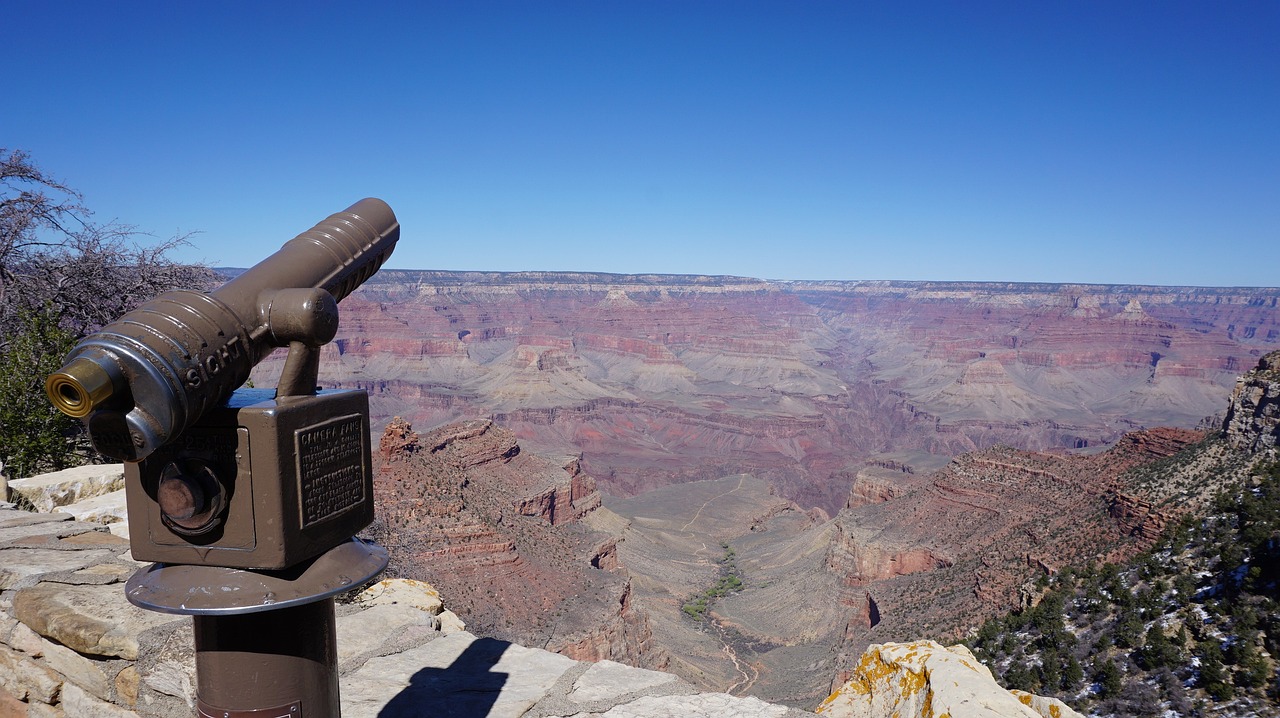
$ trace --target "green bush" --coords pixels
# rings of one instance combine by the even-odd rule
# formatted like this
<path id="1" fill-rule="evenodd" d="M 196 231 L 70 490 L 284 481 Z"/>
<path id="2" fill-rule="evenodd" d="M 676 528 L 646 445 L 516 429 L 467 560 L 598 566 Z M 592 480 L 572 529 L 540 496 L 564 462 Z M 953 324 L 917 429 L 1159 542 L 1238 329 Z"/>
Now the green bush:
<path id="1" fill-rule="evenodd" d="M 1100 696 L 1104 698 L 1112 697 L 1118 694 L 1123 686 L 1123 675 L 1118 666 L 1112 660 L 1108 659 L 1095 666 L 1095 677 L 1101 688 Z"/>
<path id="2" fill-rule="evenodd" d="M 78 433 L 81 424 L 54 409 L 45 396 L 43 387 L 46 376 L 60 368 L 63 358 L 75 343 L 75 337 L 46 312 L 23 312 L 18 319 L 18 330 L 0 353 L 0 454 L 3 458 L 7 475 L 13 478 L 22 478 L 46 470 L 57 470 L 77 463 L 74 442 L 69 439 Z"/>

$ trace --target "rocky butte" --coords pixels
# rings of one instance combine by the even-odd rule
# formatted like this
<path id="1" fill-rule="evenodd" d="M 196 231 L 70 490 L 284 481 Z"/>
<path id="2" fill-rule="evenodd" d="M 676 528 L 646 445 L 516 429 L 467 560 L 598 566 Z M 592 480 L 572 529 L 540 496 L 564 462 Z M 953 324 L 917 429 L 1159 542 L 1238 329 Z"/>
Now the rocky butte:
<path id="1" fill-rule="evenodd" d="M 551 650 L 578 660 L 597 661 L 607 659 L 661 669 L 667 664 L 662 652 L 653 645 L 646 613 L 633 607 L 630 576 L 618 562 L 615 537 L 590 527 L 583 519 L 602 505 L 594 480 L 580 471 L 575 457 L 556 462 L 522 450 L 511 432 L 484 420 L 455 423 L 418 435 L 407 422 L 393 420 L 380 441 L 375 479 L 377 517 L 368 534 L 391 551 L 395 575 L 428 580 L 452 597 L 451 604 L 478 633 Z"/>

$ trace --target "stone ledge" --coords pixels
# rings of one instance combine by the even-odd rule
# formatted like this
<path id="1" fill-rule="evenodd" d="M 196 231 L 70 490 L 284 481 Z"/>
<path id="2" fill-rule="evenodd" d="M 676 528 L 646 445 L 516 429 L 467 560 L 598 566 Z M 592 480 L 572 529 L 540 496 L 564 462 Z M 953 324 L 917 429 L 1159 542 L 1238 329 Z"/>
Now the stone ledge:
<path id="1" fill-rule="evenodd" d="M 49 512 L 63 506 L 124 489 L 123 464 L 82 466 L 20 479 L 9 479 L 8 488 L 13 501 L 24 501 L 42 512 Z"/>

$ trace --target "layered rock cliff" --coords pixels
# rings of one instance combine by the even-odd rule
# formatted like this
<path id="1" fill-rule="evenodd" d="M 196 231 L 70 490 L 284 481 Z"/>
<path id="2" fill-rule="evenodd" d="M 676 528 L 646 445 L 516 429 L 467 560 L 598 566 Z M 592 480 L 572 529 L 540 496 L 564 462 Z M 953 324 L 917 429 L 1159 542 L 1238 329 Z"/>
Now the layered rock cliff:
<path id="1" fill-rule="evenodd" d="M 662 665 L 662 655 L 652 645 L 647 615 L 632 604 L 630 577 L 618 563 L 614 538 L 585 526 L 581 519 L 601 506 L 593 478 L 582 472 L 575 456 L 557 462 L 522 450 L 512 433 L 485 420 L 455 423 L 418 435 L 406 421 L 398 420 L 389 423 L 380 442 L 375 479 L 376 523 L 368 533 L 391 551 L 393 574 L 430 581 L 450 596 L 454 608 L 475 632 L 549 649 L 579 660 L 622 660 L 639 665 Z"/>
<path id="2" fill-rule="evenodd" d="M 1238 374 L 1280 343 L 1280 290 L 1078 285 L 871 282 L 767 282 L 743 278 L 555 273 L 396 272 L 383 270 L 344 302 L 341 334 L 324 350 L 323 383 L 370 390 L 377 420 L 400 414 L 421 427 L 474 416 L 492 416 L 521 438 L 558 453 L 582 454 L 584 468 L 614 494 L 629 495 L 672 483 L 748 472 L 767 479 L 798 504 L 834 513 L 845 504 L 851 479 L 868 466 L 897 462 L 926 473 L 952 456 L 1001 443 L 1030 450 L 1101 445 L 1143 425 L 1191 426 L 1222 407 Z M 259 385 L 272 385 L 283 358 L 272 358 L 254 372 Z"/>
<path id="3" fill-rule="evenodd" d="M 1151 545 L 1170 521 L 1207 503 L 1217 490 L 1246 466 L 1224 442 L 1190 430 L 1164 428 L 1128 434 L 1108 451 L 1088 456 L 1053 455 L 998 447 L 957 457 L 947 467 L 907 486 L 902 495 L 877 503 L 861 503 L 841 512 L 831 523 L 836 527 L 825 564 L 851 592 L 851 613 L 838 649 L 844 663 L 858 655 L 871 640 L 910 640 L 921 635 L 960 635 L 985 617 L 1024 607 L 1037 596 L 1028 584 L 1038 575 L 1051 574 L 1063 567 L 1099 560 L 1120 561 Z M 872 627 L 861 599 L 863 593 L 874 602 L 880 621 Z"/>
<path id="4" fill-rule="evenodd" d="M 1280 350 L 1267 355 L 1260 360 L 1255 368 L 1238 379 L 1222 426 L 1227 439 L 1232 447 L 1253 453 L 1264 452 L 1275 455 L 1280 444 Z"/>

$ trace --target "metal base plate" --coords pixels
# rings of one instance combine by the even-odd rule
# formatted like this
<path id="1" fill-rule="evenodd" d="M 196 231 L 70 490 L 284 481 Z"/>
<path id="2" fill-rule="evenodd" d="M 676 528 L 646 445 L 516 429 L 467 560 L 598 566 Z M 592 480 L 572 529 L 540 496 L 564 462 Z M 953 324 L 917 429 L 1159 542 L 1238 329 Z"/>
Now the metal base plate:
<path id="1" fill-rule="evenodd" d="M 259 571 L 211 566 L 154 564 L 138 570 L 125 584 L 126 599 L 138 607 L 159 612 L 183 615 L 232 615 L 267 611 L 314 602 L 348 591 L 381 573 L 388 564 L 389 558 L 385 548 L 353 538 L 293 568 L 279 571 Z"/>

